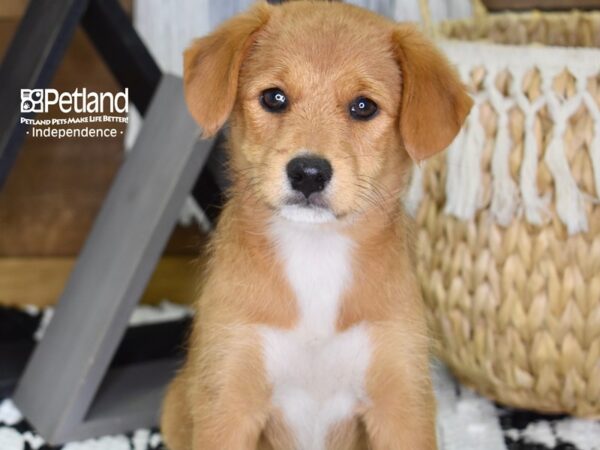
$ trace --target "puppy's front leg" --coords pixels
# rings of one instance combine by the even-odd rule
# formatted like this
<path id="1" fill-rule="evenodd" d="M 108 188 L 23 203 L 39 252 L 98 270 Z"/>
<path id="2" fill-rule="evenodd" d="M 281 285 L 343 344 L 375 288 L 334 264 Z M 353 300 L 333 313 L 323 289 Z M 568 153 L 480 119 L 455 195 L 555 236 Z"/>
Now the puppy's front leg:
<path id="1" fill-rule="evenodd" d="M 437 450 L 435 419 L 435 408 L 433 399 L 427 395 L 412 393 L 407 396 L 397 393 L 402 392 L 407 393 L 408 385 L 401 386 L 399 382 L 389 382 L 388 386 L 389 392 L 373 400 L 373 404 L 366 413 L 364 418 L 371 450 Z"/>
<path id="2" fill-rule="evenodd" d="M 256 414 L 252 415 L 242 415 L 232 409 L 232 404 L 217 411 L 213 411 L 211 417 L 207 417 L 197 422 L 194 427 L 193 445 L 192 450 L 256 450 L 261 432 L 264 426 L 264 419 Z"/>
<path id="3" fill-rule="evenodd" d="M 192 381 L 192 388 L 190 394 L 193 427 L 192 440 L 192 450 L 255 450 L 266 421 L 268 412 L 268 387 L 264 381 L 265 377 L 259 349 L 253 336 L 237 331 L 224 342 L 214 343 L 206 342 L 197 360 L 197 370 L 190 371 L 199 378 Z"/>
<path id="4" fill-rule="evenodd" d="M 420 337 L 412 333 L 398 333 L 388 330 L 379 330 L 374 333 L 376 345 L 367 388 L 371 402 L 363 417 L 371 450 L 437 450 L 436 427 L 435 417 L 436 413 L 435 400 L 430 380 L 427 346 L 413 340 Z"/>

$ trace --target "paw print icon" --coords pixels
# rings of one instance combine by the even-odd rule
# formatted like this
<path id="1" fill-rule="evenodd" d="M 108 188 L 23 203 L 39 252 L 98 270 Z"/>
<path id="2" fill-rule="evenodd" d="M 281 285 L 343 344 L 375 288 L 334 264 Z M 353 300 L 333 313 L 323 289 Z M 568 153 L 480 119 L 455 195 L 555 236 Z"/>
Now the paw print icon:
<path id="1" fill-rule="evenodd" d="M 43 89 L 21 89 L 21 113 L 38 113 L 43 112 Z"/>

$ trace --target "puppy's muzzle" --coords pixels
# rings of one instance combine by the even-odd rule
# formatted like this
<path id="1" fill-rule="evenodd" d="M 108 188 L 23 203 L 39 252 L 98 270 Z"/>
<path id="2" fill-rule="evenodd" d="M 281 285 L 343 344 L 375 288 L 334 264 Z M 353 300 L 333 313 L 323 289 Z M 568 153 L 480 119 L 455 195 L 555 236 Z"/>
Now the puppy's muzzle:
<path id="1" fill-rule="evenodd" d="M 301 156 L 290 160 L 286 168 L 288 179 L 293 190 L 302 194 L 309 201 L 311 195 L 323 191 L 332 178 L 333 170 L 329 161 L 323 158 L 314 156 Z"/>

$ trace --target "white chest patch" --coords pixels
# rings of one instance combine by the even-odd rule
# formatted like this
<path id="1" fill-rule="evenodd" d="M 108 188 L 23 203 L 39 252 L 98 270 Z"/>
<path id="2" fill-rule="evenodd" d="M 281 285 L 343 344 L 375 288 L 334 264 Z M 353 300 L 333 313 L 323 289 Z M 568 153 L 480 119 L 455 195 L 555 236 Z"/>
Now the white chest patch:
<path id="1" fill-rule="evenodd" d="M 301 319 L 295 328 L 288 330 L 264 327 L 261 331 L 266 370 L 273 387 L 273 402 L 281 410 L 289 428 L 295 438 L 298 450 L 325 450 L 327 434 L 334 424 L 351 416 L 357 403 L 366 400 L 364 381 L 371 353 L 368 334 L 365 324 L 360 324 L 340 333 L 335 330 L 342 296 L 351 279 L 351 261 L 352 243 L 350 239 L 333 231 L 325 231 L 310 226 L 281 221 L 273 224 L 271 231 L 289 282 L 296 296 Z"/>

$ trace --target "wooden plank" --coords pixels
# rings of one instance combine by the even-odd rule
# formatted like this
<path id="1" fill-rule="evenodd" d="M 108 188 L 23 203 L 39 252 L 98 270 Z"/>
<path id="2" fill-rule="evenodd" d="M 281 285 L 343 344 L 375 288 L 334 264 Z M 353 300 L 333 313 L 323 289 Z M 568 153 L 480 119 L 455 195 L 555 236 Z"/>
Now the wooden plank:
<path id="1" fill-rule="evenodd" d="M 27 5 L 28 1 L 26 0 L 0 0 L 0 19 L 13 18 L 18 18 L 22 16 Z"/>
<path id="2" fill-rule="evenodd" d="M 536 9 L 550 11 L 554 10 L 558 11 L 576 9 L 582 9 L 587 10 L 600 9 L 600 0 L 483 0 L 483 2 L 489 11 L 516 10 L 529 10 Z"/>
<path id="3" fill-rule="evenodd" d="M 0 258 L 0 305 L 7 306 L 19 306 L 32 305 L 40 307 L 54 306 L 63 290 L 76 260 L 72 257 L 33 258 Z M 161 258 L 140 301 L 147 304 L 155 304 L 165 299 L 182 304 L 188 304 L 194 301 L 196 288 L 199 283 L 199 275 L 205 261 L 204 257 L 180 256 L 170 256 Z"/>

